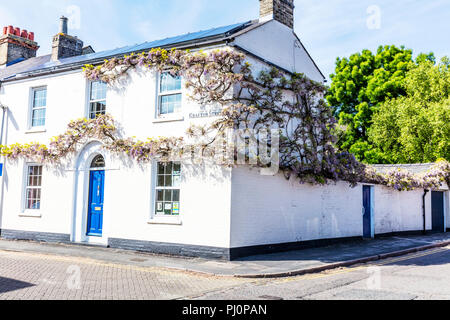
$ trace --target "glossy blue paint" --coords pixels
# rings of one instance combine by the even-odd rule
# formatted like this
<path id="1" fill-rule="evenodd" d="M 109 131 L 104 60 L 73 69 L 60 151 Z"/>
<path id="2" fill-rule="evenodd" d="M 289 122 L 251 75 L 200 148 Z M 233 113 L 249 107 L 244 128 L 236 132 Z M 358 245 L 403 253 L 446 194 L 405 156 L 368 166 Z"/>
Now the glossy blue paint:
<path id="1" fill-rule="evenodd" d="M 0 163 L 0 178 L 3 174 L 3 165 L 4 164 Z"/>
<path id="2" fill-rule="evenodd" d="M 101 237 L 103 229 L 103 214 L 104 192 L 105 175 L 105 171 L 91 171 L 90 174 L 89 199 L 88 207 L 87 236 L 96 236 Z"/>
<path id="3" fill-rule="evenodd" d="M 372 187 L 370 186 L 363 186 L 363 237 L 366 238 L 371 238 L 373 237 L 372 230 L 372 222 L 373 224 L 372 217 Z"/>

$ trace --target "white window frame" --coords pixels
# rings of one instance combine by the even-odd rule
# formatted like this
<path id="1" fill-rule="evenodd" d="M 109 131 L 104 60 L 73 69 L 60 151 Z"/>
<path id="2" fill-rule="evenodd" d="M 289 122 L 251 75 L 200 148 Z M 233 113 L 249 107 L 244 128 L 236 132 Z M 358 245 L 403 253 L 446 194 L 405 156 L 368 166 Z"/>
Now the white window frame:
<path id="1" fill-rule="evenodd" d="M 36 163 L 25 163 L 24 168 L 24 173 L 22 199 L 22 212 L 19 216 L 32 217 L 41 217 L 42 205 L 42 193 L 43 185 L 44 167 L 42 164 Z M 41 191 L 40 196 L 40 205 L 39 209 L 33 209 L 28 208 L 27 200 L 27 194 L 29 189 L 38 189 Z M 37 167 L 37 166 L 41 167 L 41 186 L 28 186 L 29 175 L 28 174 L 30 167 Z"/>
<path id="2" fill-rule="evenodd" d="M 149 224 L 159 224 L 178 225 L 182 225 L 182 208 L 183 182 L 183 164 L 179 161 L 173 161 L 173 163 L 179 163 L 181 167 L 180 184 L 178 187 L 158 187 L 158 165 L 160 162 L 156 160 L 152 162 L 151 178 L 152 182 L 151 183 L 152 188 L 151 197 L 151 206 L 150 204 L 151 212 Z M 156 210 L 158 190 L 162 189 L 175 190 L 179 190 L 180 194 L 179 204 L 180 204 L 179 210 L 180 210 L 178 215 L 171 215 L 157 214 Z"/>
<path id="3" fill-rule="evenodd" d="M 156 109 L 156 119 L 160 119 L 165 120 L 163 119 L 178 120 L 184 120 L 182 116 L 183 114 L 183 90 L 184 80 L 182 76 L 180 76 L 181 86 L 179 90 L 164 91 L 163 93 L 161 90 L 161 78 L 163 74 L 171 72 L 169 71 L 157 72 L 157 79 L 156 84 L 157 86 L 156 90 L 157 94 Z M 160 114 L 161 102 L 161 97 L 166 96 L 171 96 L 174 95 L 181 95 L 181 106 L 179 111 L 171 113 L 165 114 Z"/>
<path id="4" fill-rule="evenodd" d="M 101 82 L 100 80 L 98 81 L 91 81 L 89 80 L 87 84 L 87 108 L 87 114 L 86 118 L 88 119 L 92 119 L 91 116 L 92 111 L 91 110 L 91 103 L 101 102 L 104 101 L 105 103 L 105 112 L 106 114 L 107 102 L 107 93 L 108 89 L 107 87 L 106 92 L 105 99 L 99 99 L 91 100 L 91 94 L 92 84 L 96 82 Z"/>
<path id="5" fill-rule="evenodd" d="M 44 86 L 33 87 L 30 89 L 29 108 L 29 120 L 28 129 L 31 130 L 40 130 L 46 127 L 47 121 L 48 98 L 48 88 L 46 85 L 42 85 Z M 46 101 L 45 106 L 35 108 L 34 105 L 35 101 L 34 96 L 35 98 L 35 92 L 41 90 L 45 88 L 46 94 Z M 37 126 L 33 126 L 33 114 L 35 110 L 42 110 L 40 109 L 45 109 L 44 125 Z"/>

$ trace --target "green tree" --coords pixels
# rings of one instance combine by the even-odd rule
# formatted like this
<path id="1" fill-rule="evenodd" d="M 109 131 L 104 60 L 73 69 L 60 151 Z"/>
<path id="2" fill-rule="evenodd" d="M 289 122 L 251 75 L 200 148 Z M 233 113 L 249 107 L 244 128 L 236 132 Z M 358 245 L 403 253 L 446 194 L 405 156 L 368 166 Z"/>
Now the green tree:
<path id="1" fill-rule="evenodd" d="M 331 75 L 332 82 L 327 97 L 328 102 L 332 107 L 340 125 L 341 130 L 338 148 L 353 153 L 359 160 L 371 163 L 384 161 L 382 153 L 374 148 L 368 138 L 368 131 L 372 123 L 372 117 L 382 103 L 389 99 L 405 96 L 404 81 L 407 73 L 413 65 L 412 51 L 403 47 L 389 46 L 380 46 L 375 55 L 369 50 L 364 50 L 360 53 L 356 53 L 347 58 L 337 58 L 335 73 Z M 416 64 L 425 61 L 434 61 L 434 54 L 420 54 L 416 60 Z"/>
<path id="2" fill-rule="evenodd" d="M 450 160 L 450 62 L 449 58 L 445 58 L 438 65 L 428 60 L 412 66 L 405 79 L 404 84 L 406 96 L 389 100 L 381 104 L 379 109 L 373 117 L 373 124 L 369 132 L 369 139 L 375 146 L 378 153 L 382 154 L 384 162 L 391 163 L 410 163 L 433 162 L 440 158 Z"/>

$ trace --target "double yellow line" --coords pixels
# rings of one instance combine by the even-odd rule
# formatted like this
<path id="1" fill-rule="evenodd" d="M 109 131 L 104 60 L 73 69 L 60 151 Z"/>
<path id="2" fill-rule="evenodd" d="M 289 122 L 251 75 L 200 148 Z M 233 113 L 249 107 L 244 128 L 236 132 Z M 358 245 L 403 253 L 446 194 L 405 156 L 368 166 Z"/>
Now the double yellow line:
<path id="1" fill-rule="evenodd" d="M 325 271 L 321 273 L 317 274 L 309 274 L 296 277 L 288 278 L 279 280 L 276 282 L 287 282 L 303 280 L 308 280 L 322 278 L 342 274 L 354 272 L 366 269 L 372 266 L 383 266 L 394 263 L 404 261 L 410 260 L 422 257 L 431 255 L 442 252 L 449 251 L 450 247 L 445 247 L 443 248 L 432 249 L 422 252 L 415 253 L 413 254 L 409 254 L 405 256 L 394 258 L 389 258 L 380 262 L 369 262 L 362 265 L 357 266 L 353 267 L 345 267 L 333 270 Z"/>

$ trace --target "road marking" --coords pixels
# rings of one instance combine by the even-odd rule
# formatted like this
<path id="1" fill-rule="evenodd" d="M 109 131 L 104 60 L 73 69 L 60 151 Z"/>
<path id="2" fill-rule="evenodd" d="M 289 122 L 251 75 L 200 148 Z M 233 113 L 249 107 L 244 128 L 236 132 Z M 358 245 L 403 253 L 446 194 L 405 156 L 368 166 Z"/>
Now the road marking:
<path id="1" fill-rule="evenodd" d="M 389 264 L 390 263 L 398 262 L 403 261 L 409 260 L 425 256 L 431 255 L 436 253 L 448 251 L 450 249 L 447 247 L 443 248 L 440 248 L 428 250 L 426 251 L 413 254 L 402 257 L 394 258 L 389 258 L 387 261 L 375 263 L 375 265 L 380 265 L 380 266 Z"/>
<path id="2" fill-rule="evenodd" d="M 450 246 L 447 247 L 428 250 L 422 253 L 410 254 L 406 256 L 395 258 L 389 258 L 385 261 L 381 262 L 372 262 L 364 263 L 364 265 L 352 267 L 345 267 L 333 270 L 329 270 L 318 274 L 308 274 L 300 276 L 283 279 L 275 281 L 281 283 L 286 282 L 297 281 L 310 280 L 332 276 L 342 274 L 354 272 L 366 269 L 371 266 L 384 266 L 393 263 L 397 262 L 410 260 L 443 252 L 450 250 Z"/>

